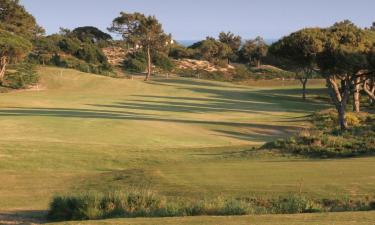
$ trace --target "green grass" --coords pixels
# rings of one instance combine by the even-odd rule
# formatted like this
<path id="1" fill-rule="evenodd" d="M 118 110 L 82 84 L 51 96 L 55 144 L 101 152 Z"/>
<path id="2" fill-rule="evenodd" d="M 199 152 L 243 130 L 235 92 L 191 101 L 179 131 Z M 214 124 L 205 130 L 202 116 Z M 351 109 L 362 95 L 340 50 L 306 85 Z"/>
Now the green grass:
<path id="1" fill-rule="evenodd" d="M 200 224 L 205 225 L 246 225 L 250 224 L 255 225 L 315 225 L 333 225 L 331 224 L 350 225 L 354 224 L 363 225 L 373 225 L 375 220 L 375 212 L 356 212 L 354 213 L 340 213 L 318 214 L 281 215 L 248 216 L 226 217 L 191 217 L 177 218 L 145 219 L 118 219 L 82 222 L 71 222 L 55 223 L 52 225 L 70 225 L 79 224 L 83 225 L 87 224 L 94 225 L 128 225 L 132 224 L 143 225 L 192 225 Z"/>
<path id="2" fill-rule="evenodd" d="M 56 194 L 78 192 L 89 189 L 102 191 L 137 186 L 147 187 L 171 198 L 181 197 L 194 198 L 223 195 L 228 196 L 277 195 L 301 190 L 309 196 L 329 197 L 346 195 L 360 197 L 373 194 L 375 190 L 375 181 L 373 173 L 375 166 L 375 158 L 363 158 L 339 160 L 311 160 L 283 157 L 271 154 L 252 154 L 248 152 L 249 148 L 290 134 L 307 125 L 308 115 L 327 106 L 315 101 L 303 102 L 300 98 L 300 88 L 298 84 L 289 85 L 285 80 L 281 87 L 270 85 L 243 86 L 225 83 L 185 79 L 159 79 L 146 83 L 140 80 L 115 79 L 55 68 L 40 68 L 42 80 L 38 90 L 13 92 L 0 95 L 0 120 L 2 131 L 0 138 L 0 211 L 46 210 L 51 197 Z M 314 95 L 324 92 L 323 82 L 313 82 L 309 94 Z"/>

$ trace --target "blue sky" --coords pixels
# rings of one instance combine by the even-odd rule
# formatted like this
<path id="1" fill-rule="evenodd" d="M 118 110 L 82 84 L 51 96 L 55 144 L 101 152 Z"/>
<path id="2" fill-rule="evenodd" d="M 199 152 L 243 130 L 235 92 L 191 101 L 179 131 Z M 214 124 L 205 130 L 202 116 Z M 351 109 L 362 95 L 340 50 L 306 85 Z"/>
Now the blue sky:
<path id="1" fill-rule="evenodd" d="M 208 36 L 216 36 L 221 31 L 231 31 L 246 38 L 252 38 L 259 35 L 267 39 L 274 39 L 279 38 L 301 28 L 316 26 L 328 26 L 339 20 L 349 19 L 361 27 L 370 26 L 375 19 L 375 0 L 227 0 L 110 0 L 21 0 L 22 4 L 37 18 L 39 24 L 46 28 L 48 34 L 59 31 L 59 27 L 72 28 L 87 25 L 93 25 L 105 30 L 120 11 L 133 12 L 137 11 L 150 15 L 155 15 L 163 24 L 165 32 L 172 33 L 176 40 L 195 40 L 202 39 Z"/>

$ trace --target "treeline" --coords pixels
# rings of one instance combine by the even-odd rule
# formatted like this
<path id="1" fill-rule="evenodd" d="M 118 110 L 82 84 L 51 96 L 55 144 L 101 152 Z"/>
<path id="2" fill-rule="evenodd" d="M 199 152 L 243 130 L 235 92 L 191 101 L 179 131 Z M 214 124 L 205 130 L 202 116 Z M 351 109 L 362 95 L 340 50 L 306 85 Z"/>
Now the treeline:
<path id="1" fill-rule="evenodd" d="M 39 80 L 33 64 L 53 65 L 61 67 L 77 69 L 81 71 L 99 74 L 108 75 L 112 75 L 112 68 L 103 52 L 101 48 L 111 43 L 112 37 L 105 33 L 94 27 L 80 27 L 73 30 L 61 29 L 61 33 L 46 36 L 43 28 L 37 24 L 35 18 L 20 4 L 18 0 L 0 0 L 1 11 L 0 14 L 0 84 L 2 87 L 15 88 L 24 88 L 34 84 Z"/>
<path id="2" fill-rule="evenodd" d="M 176 59 L 182 59 L 186 58 L 206 60 L 219 65 L 225 66 L 231 63 L 243 63 L 252 65 L 260 68 L 263 59 L 267 58 L 268 46 L 262 37 L 258 37 L 254 39 L 243 41 L 242 37 L 229 32 L 221 32 L 216 40 L 214 37 L 208 37 L 204 40 L 198 42 L 188 47 L 181 46 L 178 43 L 172 46 L 169 55 Z"/>

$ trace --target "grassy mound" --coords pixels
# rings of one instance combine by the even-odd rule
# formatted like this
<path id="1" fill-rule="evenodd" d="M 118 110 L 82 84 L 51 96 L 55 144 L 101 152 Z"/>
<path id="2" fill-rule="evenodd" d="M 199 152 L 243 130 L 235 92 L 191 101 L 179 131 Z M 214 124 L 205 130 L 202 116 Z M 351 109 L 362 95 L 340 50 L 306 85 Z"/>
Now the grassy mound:
<path id="1" fill-rule="evenodd" d="M 337 126 L 337 113 L 333 110 L 327 110 L 322 112 L 314 114 L 311 120 L 312 122 L 312 127 L 301 131 L 298 135 L 268 143 L 262 147 L 265 148 L 271 148 L 281 149 L 283 152 L 313 157 L 329 158 L 336 157 L 349 157 L 371 155 L 375 155 L 375 115 L 366 113 L 347 113 L 347 120 L 350 128 L 342 133 Z"/>

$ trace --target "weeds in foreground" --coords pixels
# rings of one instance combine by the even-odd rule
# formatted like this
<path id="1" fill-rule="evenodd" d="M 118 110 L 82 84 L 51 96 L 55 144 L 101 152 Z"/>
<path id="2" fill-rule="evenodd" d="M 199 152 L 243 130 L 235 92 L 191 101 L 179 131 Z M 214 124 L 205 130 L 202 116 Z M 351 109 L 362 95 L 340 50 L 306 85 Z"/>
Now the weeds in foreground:
<path id="1" fill-rule="evenodd" d="M 54 221 L 79 220 L 86 220 L 112 218 L 157 217 L 195 216 L 206 215 L 226 216 L 233 215 L 268 214 L 292 214 L 303 213 L 326 212 L 349 211 L 362 211 L 375 209 L 375 199 L 367 199 L 354 201 L 349 199 L 337 199 L 331 200 L 327 199 L 317 200 L 313 200 L 298 194 L 299 195 L 292 194 L 274 199 L 248 198 L 250 199 L 227 199 L 220 197 L 214 199 L 194 201 L 190 200 L 170 201 L 152 191 L 146 190 L 134 190 L 130 191 L 117 191 L 105 194 L 96 192 L 88 192 L 83 194 L 72 196 L 58 196 L 53 199 L 50 205 L 50 209 L 48 215 L 48 219 Z"/>

